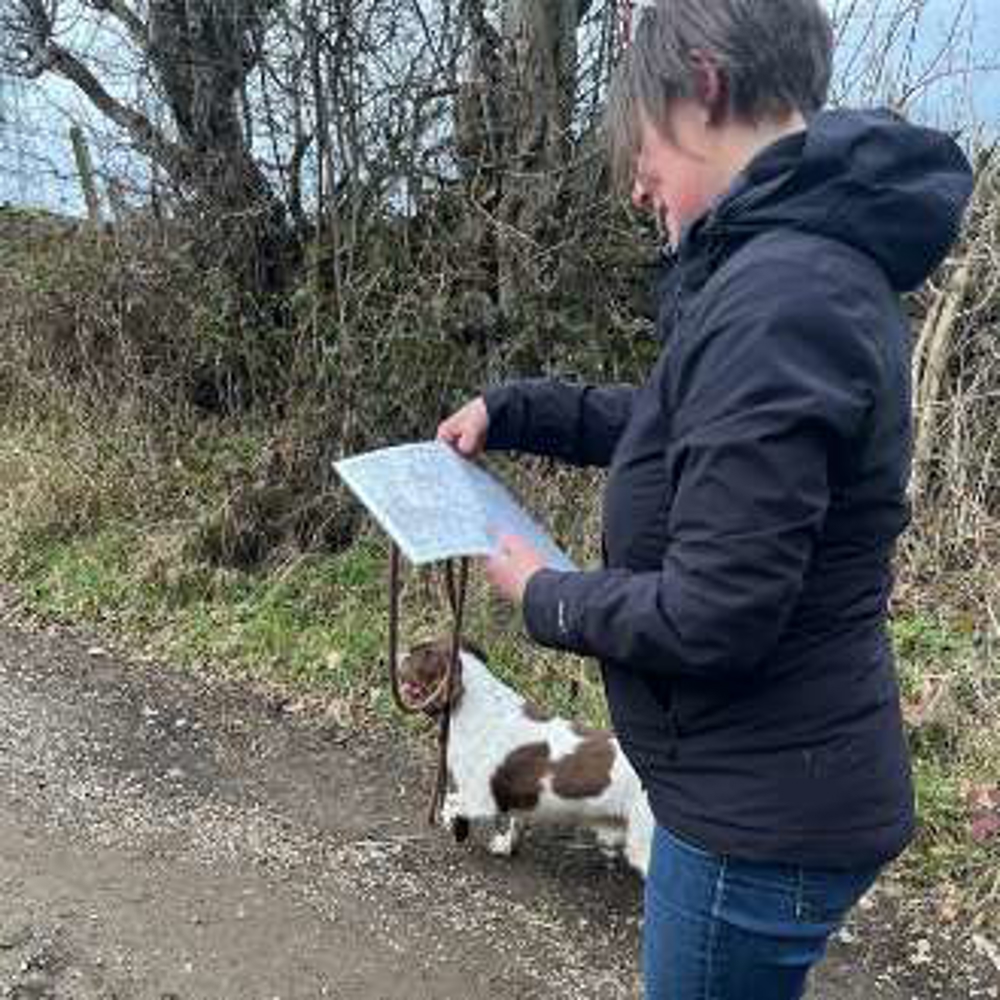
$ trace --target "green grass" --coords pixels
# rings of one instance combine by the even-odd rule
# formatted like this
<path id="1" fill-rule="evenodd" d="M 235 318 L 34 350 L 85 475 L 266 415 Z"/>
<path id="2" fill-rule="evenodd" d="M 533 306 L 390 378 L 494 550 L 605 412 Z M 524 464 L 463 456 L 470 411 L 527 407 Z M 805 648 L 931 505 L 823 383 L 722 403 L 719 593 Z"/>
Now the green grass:
<path id="1" fill-rule="evenodd" d="M 1000 842 L 976 843 L 969 834 L 969 796 L 972 788 L 1000 786 L 1000 671 L 982 634 L 964 614 L 951 615 L 944 606 L 935 613 L 911 613 L 893 621 L 893 635 L 904 703 L 910 707 L 908 733 L 913 756 L 919 824 L 918 837 L 902 862 L 907 874 L 925 883 L 969 884 L 971 873 L 1000 869 Z"/>
<path id="2" fill-rule="evenodd" d="M 353 696 L 373 684 L 385 641 L 385 550 L 378 539 L 366 538 L 342 554 L 297 556 L 254 573 L 210 565 L 198 556 L 198 529 L 216 508 L 234 471 L 248 467 L 261 452 L 261 439 L 241 427 L 214 437 L 193 435 L 173 443 L 168 460 L 144 450 L 139 429 L 109 427 L 104 435 L 65 434 L 64 424 L 27 427 L 6 425 L 0 432 L 0 572 L 17 586 L 38 612 L 59 618 L 90 623 L 123 635 L 150 651 L 188 665 L 205 666 Z"/>
<path id="3" fill-rule="evenodd" d="M 217 430 L 215 435 L 175 433 L 163 456 L 143 450 L 144 435 L 132 425 L 106 427 L 103 434 L 73 435 L 69 421 L 29 427 L 8 426 L 0 432 L 0 572 L 16 583 L 39 612 L 65 619 L 93 623 L 127 636 L 149 651 L 188 665 L 209 666 L 304 687 L 321 688 L 388 711 L 391 705 L 384 668 L 387 624 L 387 549 L 382 536 L 370 533 L 341 554 L 296 556 L 251 573 L 208 565 L 197 542 L 203 523 L 217 510 L 228 480 L 257 461 L 265 439 L 244 427 Z M 518 615 L 488 595 L 481 577 L 473 572 L 464 632 L 488 650 L 494 668 L 538 703 L 597 725 L 608 721 L 597 670 L 580 660 L 536 648 L 524 638 Z M 401 644 L 450 632 L 451 617 L 439 577 L 405 568 Z"/>
<path id="4" fill-rule="evenodd" d="M 38 612 L 60 618 L 89 622 L 114 630 L 184 664 L 212 667 L 312 688 L 324 688 L 349 696 L 374 680 L 373 669 L 382 654 L 385 610 L 383 552 L 375 541 L 367 541 L 338 556 L 308 556 L 269 575 L 214 569 L 197 565 L 175 566 L 170 574 L 150 573 L 146 534 L 127 524 L 115 524 L 89 535 L 53 540 L 35 549 L 30 560 L 22 561 L 21 589 Z"/>

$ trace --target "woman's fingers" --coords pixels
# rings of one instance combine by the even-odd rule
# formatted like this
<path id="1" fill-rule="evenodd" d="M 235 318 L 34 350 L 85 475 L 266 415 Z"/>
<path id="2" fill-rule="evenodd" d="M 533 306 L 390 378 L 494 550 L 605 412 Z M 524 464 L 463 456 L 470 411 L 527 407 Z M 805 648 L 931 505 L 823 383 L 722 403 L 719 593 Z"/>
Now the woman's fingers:
<path id="1" fill-rule="evenodd" d="M 466 404 L 440 424 L 437 430 L 437 438 L 455 448 L 459 453 L 471 458 L 482 451 L 485 444 L 489 420 L 488 412 L 482 397 L 477 397 Z"/>

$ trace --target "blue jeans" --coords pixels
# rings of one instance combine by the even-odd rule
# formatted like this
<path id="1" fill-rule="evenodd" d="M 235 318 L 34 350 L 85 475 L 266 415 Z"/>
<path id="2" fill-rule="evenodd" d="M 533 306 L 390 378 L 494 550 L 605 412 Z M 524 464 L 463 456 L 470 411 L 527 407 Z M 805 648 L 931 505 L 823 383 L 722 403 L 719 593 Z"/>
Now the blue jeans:
<path id="1" fill-rule="evenodd" d="M 646 1000 L 797 1000 L 803 996 L 809 968 L 823 956 L 829 935 L 839 927 L 844 916 L 875 880 L 879 870 L 837 871 L 782 864 L 746 862 L 711 854 L 683 842 L 658 826 L 654 835 L 650 870 L 646 881 L 643 941 L 643 962 Z"/>

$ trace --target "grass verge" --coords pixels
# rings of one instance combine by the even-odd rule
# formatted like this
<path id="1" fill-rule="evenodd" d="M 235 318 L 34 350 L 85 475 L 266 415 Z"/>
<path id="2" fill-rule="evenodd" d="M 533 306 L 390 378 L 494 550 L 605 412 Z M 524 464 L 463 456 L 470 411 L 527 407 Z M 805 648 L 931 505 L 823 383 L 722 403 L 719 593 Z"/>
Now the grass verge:
<path id="1" fill-rule="evenodd" d="M 372 713 L 388 718 L 394 714 L 385 674 L 386 548 L 382 537 L 369 533 L 339 555 L 287 555 L 254 572 L 218 567 L 203 559 L 198 543 L 201 525 L 212 518 L 234 473 L 255 461 L 266 440 L 245 427 L 215 427 L 211 434 L 177 432 L 154 444 L 126 414 L 100 422 L 0 426 L 0 574 L 16 584 L 36 613 L 98 627 L 143 653 L 197 669 L 236 673 L 326 700 L 355 725 Z M 947 903 L 946 911 L 985 923 L 1000 910 L 1000 837 L 973 836 L 977 793 L 1000 786 L 1000 679 L 990 626 L 967 612 L 921 601 L 897 610 L 893 630 L 917 783 L 921 833 L 897 870 L 906 880 L 933 888 Z M 548 707 L 599 724 L 607 720 L 596 672 L 583 661 L 533 649 L 523 640 L 517 616 L 473 579 L 466 632 L 480 640 L 505 678 Z M 428 572 L 408 572 L 404 592 L 404 641 L 442 633 L 450 621 L 440 582 Z M 558 495 L 580 497 L 582 484 L 546 475 L 517 484 L 552 510 Z"/>

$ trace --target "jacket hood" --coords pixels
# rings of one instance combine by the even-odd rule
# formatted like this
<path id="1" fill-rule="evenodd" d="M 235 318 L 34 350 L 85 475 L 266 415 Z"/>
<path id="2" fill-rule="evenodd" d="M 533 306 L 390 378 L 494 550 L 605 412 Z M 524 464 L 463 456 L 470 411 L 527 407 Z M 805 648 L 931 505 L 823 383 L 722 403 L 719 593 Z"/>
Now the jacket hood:
<path id="1" fill-rule="evenodd" d="M 956 237 L 974 184 L 969 162 L 955 141 L 944 133 L 908 123 L 891 112 L 834 110 L 816 114 L 805 131 L 786 137 L 759 153 L 708 215 L 694 225 L 684 241 L 693 248 L 709 235 L 740 243 L 765 229 L 786 228 L 813 233 L 844 242 L 876 259 L 898 292 L 916 289 L 942 261 Z"/>

